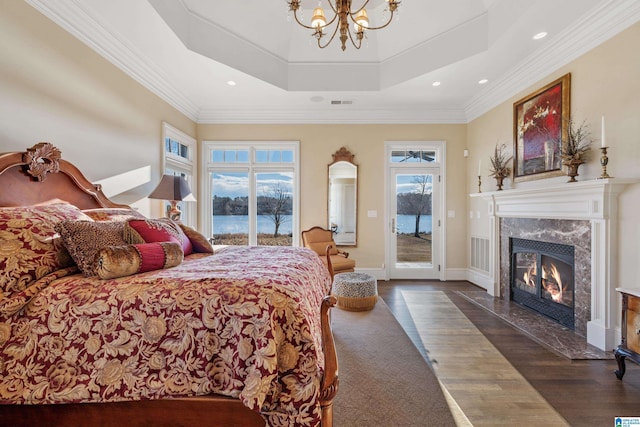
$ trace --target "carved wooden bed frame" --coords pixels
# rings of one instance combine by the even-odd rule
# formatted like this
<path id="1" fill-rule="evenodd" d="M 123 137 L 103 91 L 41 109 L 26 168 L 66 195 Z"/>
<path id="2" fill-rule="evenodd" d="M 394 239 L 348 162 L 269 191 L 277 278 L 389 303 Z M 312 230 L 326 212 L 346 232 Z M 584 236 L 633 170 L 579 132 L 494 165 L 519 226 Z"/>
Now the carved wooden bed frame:
<path id="1" fill-rule="evenodd" d="M 86 403 L 46 405 L 0 405 L 0 418 L 5 425 L 21 426 L 46 424 L 50 426 L 113 426 L 117 425 L 174 426 L 204 425 L 211 426 L 265 426 L 265 421 L 261 416 L 243 405 L 239 399 L 217 395 L 182 398 L 104 403 Z M 60 151 L 50 143 L 39 143 L 24 152 L 0 153 L 0 206 L 25 206 L 60 199 L 83 209 L 129 206 L 114 203 L 105 196 L 99 185 L 94 185 L 72 164 L 62 159 Z M 326 296 L 321 307 L 322 344 L 325 361 L 324 375 L 321 382 L 320 402 L 322 409 L 322 427 L 333 427 L 332 403 L 338 388 L 338 366 L 335 345 L 330 325 L 329 310 L 336 302 L 334 296 Z"/>

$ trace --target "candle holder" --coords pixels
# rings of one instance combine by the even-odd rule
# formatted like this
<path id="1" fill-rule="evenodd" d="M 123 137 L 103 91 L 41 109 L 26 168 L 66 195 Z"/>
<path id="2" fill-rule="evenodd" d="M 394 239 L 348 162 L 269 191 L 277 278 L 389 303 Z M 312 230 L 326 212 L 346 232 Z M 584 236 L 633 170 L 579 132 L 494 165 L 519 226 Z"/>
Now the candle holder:
<path id="1" fill-rule="evenodd" d="M 481 193 L 481 175 L 478 175 L 478 193 Z"/>
<path id="2" fill-rule="evenodd" d="M 605 179 L 610 178 L 612 177 L 608 175 L 607 170 L 608 161 L 607 152 L 608 147 L 602 147 L 600 148 L 601 152 L 600 163 L 602 167 L 602 171 L 601 175 L 596 179 Z"/>

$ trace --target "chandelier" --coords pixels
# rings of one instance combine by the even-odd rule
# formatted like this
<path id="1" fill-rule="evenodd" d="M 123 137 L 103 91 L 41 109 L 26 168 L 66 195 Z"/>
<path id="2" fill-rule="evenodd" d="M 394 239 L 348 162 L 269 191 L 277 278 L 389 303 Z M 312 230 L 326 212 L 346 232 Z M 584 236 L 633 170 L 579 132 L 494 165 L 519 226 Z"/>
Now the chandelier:
<path id="1" fill-rule="evenodd" d="M 311 26 L 306 25 L 299 19 L 298 14 L 302 0 L 287 0 L 289 5 L 289 10 L 293 12 L 294 17 L 297 23 L 303 27 L 314 31 L 313 35 L 317 40 L 318 45 L 321 49 L 327 47 L 333 40 L 339 31 L 342 51 L 346 50 L 346 43 L 348 39 L 356 49 L 360 49 L 366 30 L 377 30 L 387 27 L 391 22 L 400 2 L 396 0 L 386 0 L 387 4 L 387 9 L 390 13 L 387 22 L 383 25 L 376 27 L 369 27 L 369 20 L 365 7 L 370 1 L 366 0 L 362 6 L 355 10 L 351 9 L 352 0 L 327 0 L 334 14 L 331 20 L 327 21 L 323 8 L 319 6 L 315 8 L 311 20 Z M 324 38 L 326 35 L 325 30 L 335 22 L 336 26 L 328 40 Z M 354 26 L 354 35 L 349 29 L 351 22 Z"/>

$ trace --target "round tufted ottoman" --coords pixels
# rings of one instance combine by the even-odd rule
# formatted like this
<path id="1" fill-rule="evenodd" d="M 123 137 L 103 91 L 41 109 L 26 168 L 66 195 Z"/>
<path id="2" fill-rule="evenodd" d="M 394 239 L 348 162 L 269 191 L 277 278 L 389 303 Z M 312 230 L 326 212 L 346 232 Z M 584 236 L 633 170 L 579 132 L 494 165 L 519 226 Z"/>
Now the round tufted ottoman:
<path id="1" fill-rule="evenodd" d="M 333 293 L 337 298 L 337 306 L 342 309 L 350 311 L 364 311 L 373 309 L 377 301 L 378 295 L 376 278 L 368 274 L 352 272 L 340 273 L 334 276 L 333 289 Z"/>

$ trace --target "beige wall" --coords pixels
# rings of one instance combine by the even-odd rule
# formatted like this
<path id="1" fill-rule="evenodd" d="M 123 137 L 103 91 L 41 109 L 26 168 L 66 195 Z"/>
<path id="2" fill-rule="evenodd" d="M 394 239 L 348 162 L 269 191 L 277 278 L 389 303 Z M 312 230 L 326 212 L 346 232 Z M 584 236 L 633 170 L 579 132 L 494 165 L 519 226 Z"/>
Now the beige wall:
<path id="1" fill-rule="evenodd" d="M 195 123 L 180 113 L 27 4 L 21 1 L 1 1 L 0 6 L 0 151 L 21 151 L 40 141 L 49 141 L 61 149 L 64 158 L 76 164 L 92 182 L 147 166 L 151 166 L 151 182 L 139 185 L 126 193 L 114 198 L 118 202 L 131 204 L 145 197 L 159 180 L 161 161 L 161 121 L 166 121 L 195 137 Z M 145 200 L 137 205 L 143 213 L 149 214 L 149 202 Z M 160 205 L 154 201 L 153 210 L 159 215 Z"/>
<path id="2" fill-rule="evenodd" d="M 301 230 L 317 225 L 327 226 L 327 166 L 332 160 L 331 155 L 343 145 L 353 153 L 359 166 L 358 187 L 358 247 L 348 249 L 360 268 L 381 268 L 384 261 L 384 216 L 385 168 L 384 141 L 447 141 L 447 210 L 455 210 L 456 218 L 447 218 L 447 268 L 466 268 L 466 251 L 461 251 L 460 247 L 466 247 L 466 191 L 464 181 L 465 160 L 462 154 L 466 143 L 466 125 L 198 125 L 198 140 L 300 140 L 301 198 Z M 375 218 L 367 217 L 368 210 L 376 210 L 379 215 Z"/>
<path id="3" fill-rule="evenodd" d="M 512 153 L 513 135 L 513 103 L 566 73 L 571 73 L 571 110 L 573 119 L 580 124 L 585 119 L 596 139 L 591 161 L 580 167 L 578 180 L 593 180 L 600 174 L 599 153 L 601 125 L 601 117 L 605 115 L 609 163 L 608 169 L 609 175 L 619 178 L 640 178 L 640 57 L 637 47 L 640 43 L 640 23 L 635 25 L 557 71 L 543 78 L 539 82 L 468 124 L 468 137 L 472 169 L 467 179 L 467 190 L 472 193 L 477 192 L 477 166 L 479 157 L 483 163 L 483 191 L 495 191 L 495 180 L 488 177 L 489 157 L 496 142 L 507 143 Z M 618 269 L 619 282 L 613 286 L 638 287 L 640 271 L 640 185 L 632 185 L 621 195 L 619 207 L 619 233 L 618 258 L 612 262 Z M 482 200 L 475 198 L 470 200 L 469 210 L 482 213 L 468 222 L 470 235 L 488 236 L 489 224 L 486 214 L 487 207 Z M 538 187 L 554 183 L 565 183 L 568 177 L 553 178 L 514 184 L 510 179 L 506 181 L 506 188 Z"/>

